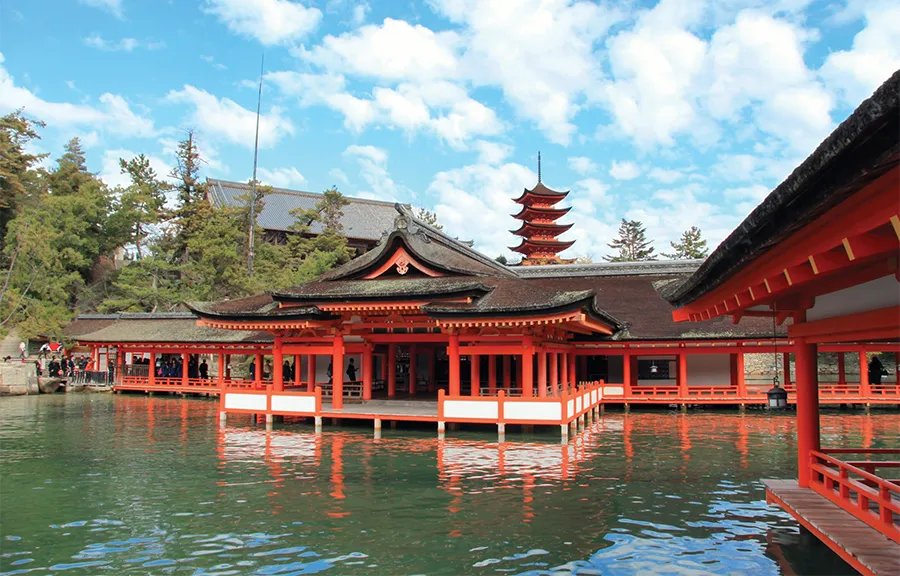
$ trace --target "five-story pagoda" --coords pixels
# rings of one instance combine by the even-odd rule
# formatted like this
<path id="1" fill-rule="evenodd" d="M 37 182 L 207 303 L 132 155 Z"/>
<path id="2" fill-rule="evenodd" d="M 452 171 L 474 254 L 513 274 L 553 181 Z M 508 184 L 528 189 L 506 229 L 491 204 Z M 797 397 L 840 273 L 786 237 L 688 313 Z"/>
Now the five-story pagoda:
<path id="1" fill-rule="evenodd" d="M 509 249 L 524 255 L 521 265 L 537 265 L 571 263 L 575 260 L 562 260 L 558 254 L 572 246 L 575 241 L 561 241 L 557 237 L 570 229 L 573 224 L 557 224 L 557 220 L 569 212 L 570 207 L 558 208 L 554 206 L 567 196 L 569 192 L 557 192 L 545 186 L 541 181 L 540 154 L 538 154 L 538 184 L 533 188 L 524 190 L 523 194 L 513 200 L 523 208 L 512 217 L 522 221 L 521 227 L 510 232 L 523 238 L 518 246 Z"/>

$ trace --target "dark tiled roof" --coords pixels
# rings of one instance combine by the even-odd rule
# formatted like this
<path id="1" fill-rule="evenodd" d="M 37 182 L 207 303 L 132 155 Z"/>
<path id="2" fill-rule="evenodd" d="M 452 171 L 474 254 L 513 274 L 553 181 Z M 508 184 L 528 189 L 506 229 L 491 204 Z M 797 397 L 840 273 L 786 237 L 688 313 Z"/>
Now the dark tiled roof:
<path id="1" fill-rule="evenodd" d="M 672 317 L 672 306 L 657 292 L 657 287 L 668 282 L 680 280 L 677 276 L 665 275 L 638 274 L 634 275 L 621 275 L 554 277 L 535 278 L 527 282 L 540 286 L 561 290 L 594 290 L 596 297 L 596 306 L 624 323 L 626 328 L 616 335 L 616 339 L 631 340 L 719 339 L 724 338 L 756 338 L 772 336 L 772 321 L 765 318 L 744 318 L 735 326 L 729 317 L 696 323 L 675 323 Z M 778 328 L 779 336 L 786 333 L 783 325 Z"/>
<path id="2" fill-rule="evenodd" d="M 298 302 L 307 300 L 318 302 L 335 300 L 340 301 L 360 301 L 390 298 L 426 298 L 438 296 L 455 297 L 467 295 L 481 295 L 491 290 L 489 286 L 471 277 L 445 277 L 431 278 L 420 278 L 357 280 L 316 281 L 273 293 L 274 297 L 281 300 Z"/>
<path id="3" fill-rule="evenodd" d="M 278 303 L 268 294 L 261 294 L 240 299 L 211 302 L 190 302 L 185 305 L 194 313 L 200 316 L 227 319 L 249 320 L 254 319 L 329 319 L 330 315 L 313 306 L 280 308 Z"/>
<path id="4" fill-rule="evenodd" d="M 346 197 L 351 203 L 343 208 L 344 215 L 341 219 L 344 234 L 349 238 L 376 241 L 381 238 L 385 231 L 390 230 L 396 213 L 394 203 L 372 200 Z M 290 212 L 296 209 L 312 209 L 318 201 L 322 199 L 322 194 L 278 188 L 273 188 L 273 192 L 265 198 L 264 208 L 258 216 L 258 224 L 263 228 L 269 230 L 288 231 L 295 219 Z M 241 197 L 250 197 L 250 184 L 208 178 L 210 199 L 214 206 L 219 207 L 225 206 L 234 207 L 245 205 L 246 199 L 242 203 Z M 313 233 L 321 232 L 321 224 L 315 223 L 311 229 Z"/>
<path id="5" fill-rule="evenodd" d="M 78 316 L 63 329 L 63 334 L 67 339 L 76 340 L 80 335 L 90 333 L 101 329 L 114 323 L 118 318 L 118 314 L 84 314 Z"/>
<path id="6" fill-rule="evenodd" d="M 512 199 L 517 203 L 522 202 L 528 195 L 545 196 L 552 200 L 560 200 L 568 195 L 569 191 L 562 192 L 553 190 L 546 186 L 541 181 L 531 189 L 524 189 L 522 194 L 518 198 Z"/>
<path id="7" fill-rule="evenodd" d="M 898 164 L 897 154 L 900 150 L 900 71 L 896 71 L 870 98 L 865 101 L 820 144 L 815 151 L 746 218 L 718 247 L 692 276 L 680 285 L 671 287 L 664 292 L 667 299 L 678 306 L 684 306 L 713 290 L 779 242 L 855 193 L 865 185 Z"/>
<path id="8" fill-rule="evenodd" d="M 451 273 L 474 276 L 489 276 L 514 277 L 515 273 L 506 267 L 475 250 L 466 243 L 453 238 L 415 218 L 405 206 L 397 204 L 395 208 L 396 217 L 390 235 L 370 251 L 319 277 L 321 281 L 357 278 L 386 261 L 393 253 L 395 247 L 402 245 L 416 258 L 421 260 L 423 264 Z"/>
<path id="9" fill-rule="evenodd" d="M 699 260 L 663 260 L 657 261 L 621 262 L 582 263 L 554 265 L 517 266 L 509 267 L 521 277 L 526 278 L 558 278 L 590 276 L 624 276 L 647 275 L 658 276 L 662 275 L 681 274 L 687 275 L 694 273 L 703 261 Z"/>
<path id="10" fill-rule="evenodd" d="M 75 339 L 81 342 L 116 343 L 150 343 L 154 342 L 177 343 L 243 343 L 272 342 L 272 336 L 266 332 L 223 330 L 197 325 L 197 316 L 187 313 L 173 313 L 171 314 L 118 314 L 114 320 L 107 320 L 108 324 L 96 330 L 78 335 Z M 79 316 L 74 323 L 84 320 L 93 321 L 90 317 Z"/>

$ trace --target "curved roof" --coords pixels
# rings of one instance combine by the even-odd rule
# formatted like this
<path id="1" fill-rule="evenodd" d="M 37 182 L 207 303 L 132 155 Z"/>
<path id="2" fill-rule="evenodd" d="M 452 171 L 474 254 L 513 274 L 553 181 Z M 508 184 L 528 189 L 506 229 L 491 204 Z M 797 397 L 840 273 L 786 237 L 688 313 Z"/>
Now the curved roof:
<path id="1" fill-rule="evenodd" d="M 517 198 L 512 199 L 514 202 L 527 204 L 534 201 L 549 202 L 557 202 L 565 198 L 569 193 L 569 191 L 561 192 L 550 189 L 539 181 L 538 184 L 531 189 L 524 189 L 523 193 Z"/>
<path id="2" fill-rule="evenodd" d="M 897 128 L 900 123 L 900 71 L 896 71 L 870 98 L 865 101 L 820 144 L 815 151 L 778 186 L 761 203 L 716 249 L 689 279 L 664 291 L 666 299 L 678 306 L 685 306 L 717 288 L 737 272 L 765 254 L 770 248 L 843 201 L 874 179 L 898 164 L 900 145 Z"/>
<path id="3" fill-rule="evenodd" d="M 530 222 L 525 221 L 517 230 L 510 231 L 512 234 L 522 236 L 528 236 L 527 230 L 531 229 L 535 232 L 541 232 L 547 234 L 551 234 L 555 236 L 563 233 L 569 230 L 574 225 L 573 223 L 565 224 L 546 224 Z"/>
<path id="4" fill-rule="evenodd" d="M 559 252 L 571 247 L 575 242 L 574 240 L 570 241 L 548 240 L 535 240 L 527 238 L 523 238 L 521 242 L 518 246 L 509 248 L 510 250 L 522 253 L 529 253 L 543 249 L 548 251 Z"/>
<path id="5" fill-rule="evenodd" d="M 510 215 L 514 218 L 527 221 L 535 219 L 535 217 L 554 220 L 563 216 L 571 210 L 571 207 L 559 208 L 537 208 L 525 205 L 517 214 Z"/>

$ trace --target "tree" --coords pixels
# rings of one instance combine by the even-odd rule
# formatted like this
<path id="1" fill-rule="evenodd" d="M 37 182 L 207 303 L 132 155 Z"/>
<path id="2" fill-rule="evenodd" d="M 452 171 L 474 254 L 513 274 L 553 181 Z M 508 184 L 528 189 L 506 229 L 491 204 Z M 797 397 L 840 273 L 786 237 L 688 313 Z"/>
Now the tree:
<path id="1" fill-rule="evenodd" d="M 46 126 L 43 122 L 28 119 L 23 114 L 21 109 L 0 118 L 0 241 L 6 238 L 8 225 L 27 201 L 41 189 L 39 183 L 42 171 L 37 167 L 47 154 L 30 154 L 26 149 L 29 143 L 40 138 L 37 130 Z M 3 259 L 3 251 L 0 249 L 0 260 L 6 267 L 7 261 Z"/>
<path id="2" fill-rule="evenodd" d="M 190 239 L 211 215 L 212 209 L 207 196 L 207 185 L 200 180 L 199 171 L 202 160 L 197 147 L 194 132 L 189 130 L 185 139 L 179 142 L 175 155 L 175 166 L 169 175 L 175 181 L 174 188 L 177 192 L 178 207 L 175 211 L 171 241 L 173 256 L 176 261 L 185 262 L 188 257 L 188 246 Z"/>
<path id="3" fill-rule="evenodd" d="M 95 180 L 95 176 L 88 171 L 85 156 L 79 138 L 75 137 L 68 141 L 64 148 L 65 152 L 57 161 L 57 168 L 49 174 L 48 180 L 50 191 L 54 194 L 59 196 L 76 194 L 82 185 Z"/>
<path id="4" fill-rule="evenodd" d="M 584 254 L 575 258 L 575 262 L 579 264 L 589 264 L 594 263 L 594 258 L 592 254 Z"/>
<path id="5" fill-rule="evenodd" d="M 135 245 L 138 261 L 143 257 L 143 244 L 151 232 L 150 227 L 166 218 L 163 210 L 165 203 L 165 193 L 172 187 L 167 183 L 159 180 L 146 157 L 142 154 L 127 161 L 119 159 L 121 172 L 129 176 L 131 183 L 121 192 L 119 217 L 124 225 L 128 242 Z"/>
<path id="6" fill-rule="evenodd" d="M 708 253 L 707 245 L 707 241 L 701 237 L 701 231 L 697 226 L 693 226 L 682 234 L 678 243 L 670 241 L 670 245 L 675 251 L 669 254 L 663 253 L 662 255 L 666 258 L 678 260 L 691 259 L 705 259 Z"/>
<path id="7" fill-rule="evenodd" d="M 412 212 L 415 218 L 439 230 L 443 230 L 443 226 L 438 221 L 437 214 L 424 208 L 417 208 Z"/>
<path id="8" fill-rule="evenodd" d="M 495 258 L 495 262 L 496 261 L 501 264 L 506 265 L 508 264 L 508 259 L 502 254 Z"/>
<path id="9" fill-rule="evenodd" d="M 344 214 L 342 209 L 350 202 L 334 187 L 324 191 L 322 199 L 317 202 L 314 208 L 305 210 L 301 209 L 292 211 L 295 221 L 291 228 L 292 234 L 288 237 L 287 246 L 292 268 L 296 271 L 293 283 L 309 280 L 334 267 L 350 260 L 354 251 L 348 247 L 341 220 Z M 313 226 L 318 223 L 321 229 L 314 235 Z"/>
<path id="10" fill-rule="evenodd" d="M 615 255 L 604 256 L 604 260 L 612 262 L 629 262 L 655 260 L 654 249 L 651 245 L 653 243 L 646 239 L 646 233 L 645 229 L 640 221 L 622 219 L 618 233 L 618 237 L 611 242 L 608 246 L 619 252 Z"/>

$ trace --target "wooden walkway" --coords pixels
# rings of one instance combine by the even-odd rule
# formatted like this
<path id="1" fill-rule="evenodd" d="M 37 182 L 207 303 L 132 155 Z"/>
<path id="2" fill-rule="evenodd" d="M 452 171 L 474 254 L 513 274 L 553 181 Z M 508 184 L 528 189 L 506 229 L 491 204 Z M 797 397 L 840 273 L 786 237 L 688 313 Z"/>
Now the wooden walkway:
<path id="1" fill-rule="evenodd" d="M 342 409 L 336 410 L 332 407 L 330 402 L 322 402 L 322 417 L 359 419 L 410 420 L 423 422 L 438 421 L 438 402 L 434 400 L 398 400 L 376 399 L 359 403 L 345 403 Z"/>
<path id="2" fill-rule="evenodd" d="M 796 480 L 770 480 L 762 480 L 767 490 L 767 501 L 780 506 L 854 568 L 863 574 L 897 576 L 900 572 L 900 546 L 809 488 L 800 488 Z"/>

